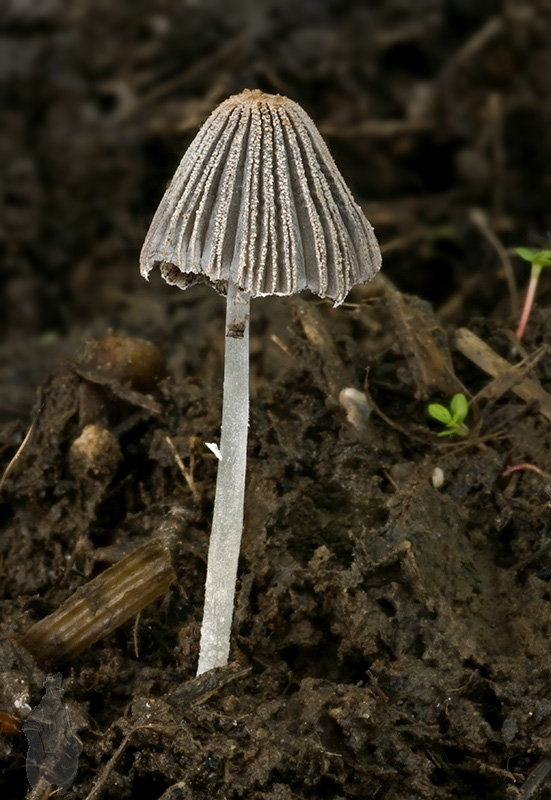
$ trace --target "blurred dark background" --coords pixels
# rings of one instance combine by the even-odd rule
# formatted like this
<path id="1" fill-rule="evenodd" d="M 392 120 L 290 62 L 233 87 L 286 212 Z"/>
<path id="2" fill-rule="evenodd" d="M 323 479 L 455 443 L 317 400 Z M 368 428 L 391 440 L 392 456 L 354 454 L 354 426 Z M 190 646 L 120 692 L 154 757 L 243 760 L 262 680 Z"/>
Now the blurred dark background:
<path id="1" fill-rule="evenodd" d="M 551 227 L 551 8 L 546 0 L 305 0 L 241 1 L 206 0 L 4 0 L 0 5 L 0 278 L 1 284 L 0 413 L 26 417 L 40 380 L 60 355 L 71 351 L 80 336 L 114 326 L 158 340 L 164 335 L 164 308 L 198 303 L 197 319 L 220 312 L 216 301 L 190 291 L 188 298 L 154 280 L 149 288 L 138 274 L 138 255 L 149 221 L 188 143 L 214 107 L 229 95 L 250 87 L 285 94 L 302 104 L 322 131 L 340 168 L 373 224 L 384 250 L 384 271 L 401 290 L 424 296 L 443 312 L 443 322 L 459 324 L 474 315 L 509 314 L 507 284 L 492 236 L 510 250 L 514 245 L 545 246 Z M 512 258 L 520 289 L 527 279 L 527 267 Z M 544 278 L 538 298 L 549 301 L 549 282 Z"/>

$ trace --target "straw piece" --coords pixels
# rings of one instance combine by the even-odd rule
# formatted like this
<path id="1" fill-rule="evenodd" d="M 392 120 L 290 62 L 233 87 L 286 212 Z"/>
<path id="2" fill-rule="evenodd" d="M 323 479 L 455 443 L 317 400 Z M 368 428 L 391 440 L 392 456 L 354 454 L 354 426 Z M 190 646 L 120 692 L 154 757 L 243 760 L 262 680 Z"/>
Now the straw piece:
<path id="1" fill-rule="evenodd" d="M 175 578 L 169 550 L 158 540 L 152 540 L 78 589 L 62 606 L 47 617 L 35 623 L 23 637 L 21 643 L 36 659 L 39 663 L 52 661 L 59 665 L 69 660 L 137 614 L 153 601 L 164 595 Z"/>
<path id="2" fill-rule="evenodd" d="M 512 365 L 496 353 L 483 341 L 468 329 L 462 328 L 456 331 L 455 337 L 457 349 L 466 357 L 487 373 L 496 379 L 501 377 L 507 380 L 507 384 L 502 387 L 503 391 L 509 389 L 526 402 L 537 401 L 539 407 L 539 411 L 546 419 L 551 420 L 551 395 L 532 379 L 523 376 L 523 365 Z"/>

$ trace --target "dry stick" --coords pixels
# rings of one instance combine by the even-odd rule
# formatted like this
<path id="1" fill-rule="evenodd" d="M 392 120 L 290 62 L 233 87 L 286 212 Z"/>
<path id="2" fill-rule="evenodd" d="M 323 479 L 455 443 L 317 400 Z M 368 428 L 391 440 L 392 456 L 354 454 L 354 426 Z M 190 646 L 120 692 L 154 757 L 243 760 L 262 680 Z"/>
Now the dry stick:
<path id="1" fill-rule="evenodd" d="M 35 430 L 38 418 L 44 406 L 42 402 L 28 430 L 19 447 L 5 469 L 0 479 L 0 494 L 2 491 L 6 480 L 9 475 L 10 474 L 20 458 L 34 431 Z"/>
<path id="2" fill-rule="evenodd" d="M 441 76 L 447 76 L 459 66 L 468 61 L 492 40 L 501 33 L 504 24 L 503 19 L 499 16 L 495 16 L 488 19 L 452 56 L 445 66 Z"/>
<path id="3" fill-rule="evenodd" d="M 496 353 L 489 346 L 468 329 L 462 328 L 456 331 L 456 344 L 459 351 L 466 357 L 494 378 L 517 368 Z M 539 412 L 547 419 L 551 421 L 551 395 L 538 384 L 530 378 L 525 378 L 517 384 L 510 387 L 513 392 L 526 401 L 537 400 L 539 407 Z"/>
<path id="4" fill-rule="evenodd" d="M 109 760 L 87 796 L 84 800 L 96 800 L 100 795 L 110 775 L 124 751 L 128 745 L 133 734 L 141 730 L 150 730 L 162 734 L 169 733 L 172 737 L 175 733 L 169 727 L 165 727 L 149 723 L 139 723 L 131 728 Z"/>
<path id="5" fill-rule="evenodd" d="M 489 225 L 486 215 L 481 209 L 471 209 L 470 214 L 470 218 L 482 234 L 492 246 L 496 252 L 501 263 L 505 276 L 508 287 L 511 311 L 511 315 L 516 318 L 519 312 L 519 298 L 517 285 L 512 265 L 508 255 L 505 249 Z"/>
<path id="6" fill-rule="evenodd" d="M 250 296 L 230 281 L 228 286 L 225 339 L 225 359 L 221 439 L 212 528 L 209 544 L 203 620 L 197 676 L 215 667 L 224 666 L 228 661 L 237 569 L 243 525 L 244 497 L 249 409 L 249 330 Z"/>
<path id="7" fill-rule="evenodd" d="M 191 448 L 190 449 L 190 469 L 188 470 L 185 466 L 171 438 L 167 435 L 165 436 L 165 440 L 170 448 L 177 464 L 190 490 L 197 505 L 200 505 L 200 497 L 193 476 L 193 460 Z"/>

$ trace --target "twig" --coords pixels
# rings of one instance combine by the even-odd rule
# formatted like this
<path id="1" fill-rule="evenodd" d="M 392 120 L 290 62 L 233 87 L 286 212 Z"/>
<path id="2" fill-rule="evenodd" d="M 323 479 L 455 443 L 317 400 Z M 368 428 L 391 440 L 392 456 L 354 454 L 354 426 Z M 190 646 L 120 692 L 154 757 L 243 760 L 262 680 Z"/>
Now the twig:
<path id="1" fill-rule="evenodd" d="M 380 408 L 373 399 L 366 386 L 364 390 L 366 396 L 369 404 L 378 416 L 389 426 L 407 438 L 422 443 L 426 446 L 429 440 L 429 436 L 420 436 L 407 429 L 390 419 Z"/>
<path id="2" fill-rule="evenodd" d="M 169 446 L 173 454 L 175 460 L 193 496 L 196 503 L 200 506 L 200 496 L 194 481 L 193 473 L 194 457 L 193 450 L 190 446 L 190 469 L 188 470 L 185 466 L 174 444 L 169 436 L 165 436 L 165 440 Z"/>
<path id="3" fill-rule="evenodd" d="M 469 215 L 471 220 L 495 250 L 501 263 L 505 276 L 508 288 L 509 294 L 511 313 L 512 317 L 517 317 L 519 312 L 519 295 L 513 268 L 507 252 L 489 225 L 486 214 L 480 209 L 472 208 Z"/>
<path id="4" fill-rule="evenodd" d="M 445 66 L 441 76 L 445 78 L 451 73 L 460 65 L 468 61 L 490 41 L 496 37 L 503 29 L 503 18 L 500 16 L 495 16 L 488 19 L 466 42 L 460 49 L 455 52 Z"/>
<path id="5" fill-rule="evenodd" d="M 271 340 L 287 355 L 294 361 L 297 360 L 295 355 L 283 341 L 281 338 L 274 334 L 271 336 Z"/>
<path id="6" fill-rule="evenodd" d="M 126 735 L 119 746 L 110 759 L 103 770 L 99 778 L 85 799 L 86 800 L 96 800 L 115 766 L 128 744 L 134 733 L 140 730 L 150 730 L 162 734 L 168 734 L 173 735 L 173 731 L 155 724 L 140 724 L 134 726 Z"/>
<path id="7" fill-rule="evenodd" d="M 44 406 L 42 402 L 24 438 L 16 452 L 8 464 L 0 480 L 0 493 L 2 492 L 5 481 L 20 458 L 35 429 L 38 418 Z"/>

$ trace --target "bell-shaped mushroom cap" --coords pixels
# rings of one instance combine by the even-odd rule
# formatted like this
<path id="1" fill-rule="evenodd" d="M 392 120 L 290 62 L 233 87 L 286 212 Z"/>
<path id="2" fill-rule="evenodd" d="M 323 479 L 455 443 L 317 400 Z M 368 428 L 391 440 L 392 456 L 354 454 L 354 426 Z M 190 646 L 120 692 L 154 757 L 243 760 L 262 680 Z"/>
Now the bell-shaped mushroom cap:
<path id="1" fill-rule="evenodd" d="M 158 265 L 166 282 L 185 288 L 201 280 L 209 283 L 225 294 L 229 279 L 253 297 L 273 294 L 288 295 L 306 289 L 340 304 L 354 284 L 368 282 L 381 267 L 381 255 L 373 229 L 354 199 L 312 120 L 299 105 L 283 96 L 247 90 L 226 100 L 210 115 L 187 150 L 159 206 L 145 240 L 140 261 L 142 275 L 147 278 L 152 269 Z"/>

